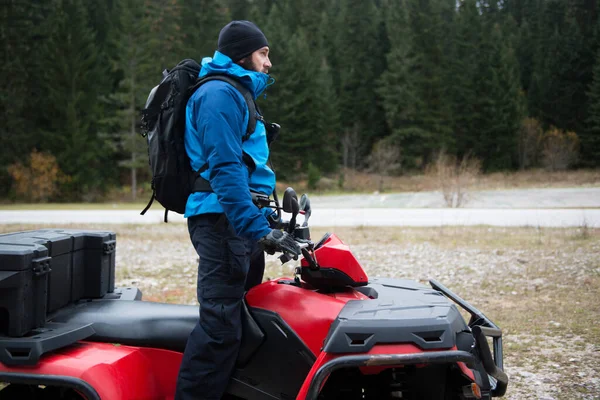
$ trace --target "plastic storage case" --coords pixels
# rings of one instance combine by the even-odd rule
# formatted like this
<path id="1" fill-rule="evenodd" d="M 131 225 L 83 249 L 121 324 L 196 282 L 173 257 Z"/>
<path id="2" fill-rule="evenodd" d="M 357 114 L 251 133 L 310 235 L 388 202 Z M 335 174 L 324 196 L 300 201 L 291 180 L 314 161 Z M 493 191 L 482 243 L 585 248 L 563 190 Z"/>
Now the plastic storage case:
<path id="1" fill-rule="evenodd" d="M 41 327 L 45 324 L 46 315 L 80 299 L 99 298 L 114 291 L 116 235 L 112 232 L 51 229 L 38 230 L 0 235 L 0 334 L 16 337 L 22 336 L 32 329 Z"/>
<path id="2" fill-rule="evenodd" d="M 16 337 L 23 335 L 32 329 L 43 326 L 46 321 L 48 277 L 50 270 L 50 258 L 46 247 L 35 244 L 3 244 L 0 239 L 0 334 Z"/>

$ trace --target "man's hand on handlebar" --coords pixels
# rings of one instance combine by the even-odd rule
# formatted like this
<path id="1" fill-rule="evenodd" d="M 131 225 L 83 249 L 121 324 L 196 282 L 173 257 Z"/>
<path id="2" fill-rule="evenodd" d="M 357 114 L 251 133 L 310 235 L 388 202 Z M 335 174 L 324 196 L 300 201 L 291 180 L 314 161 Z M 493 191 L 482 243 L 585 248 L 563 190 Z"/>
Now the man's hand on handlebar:
<path id="1" fill-rule="evenodd" d="M 277 251 L 290 255 L 296 260 L 301 253 L 301 248 L 291 235 L 284 231 L 276 229 L 272 229 L 270 233 L 261 238 L 258 242 L 261 247 L 269 254 L 273 254 Z"/>

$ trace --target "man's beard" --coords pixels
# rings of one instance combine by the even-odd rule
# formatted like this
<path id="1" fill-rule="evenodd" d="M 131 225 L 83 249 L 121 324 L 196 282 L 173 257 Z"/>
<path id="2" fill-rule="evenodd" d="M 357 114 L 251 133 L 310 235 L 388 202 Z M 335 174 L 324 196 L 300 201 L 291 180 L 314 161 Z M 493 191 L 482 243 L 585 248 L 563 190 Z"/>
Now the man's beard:
<path id="1" fill-rule="evenodd" d="M 247 58 L 240 60 L 237 64 L 247 70 L 255 72 L 262 72 L 262 71 L 258 69 L 252 59 L 252 57 L 247 57 Z"/>

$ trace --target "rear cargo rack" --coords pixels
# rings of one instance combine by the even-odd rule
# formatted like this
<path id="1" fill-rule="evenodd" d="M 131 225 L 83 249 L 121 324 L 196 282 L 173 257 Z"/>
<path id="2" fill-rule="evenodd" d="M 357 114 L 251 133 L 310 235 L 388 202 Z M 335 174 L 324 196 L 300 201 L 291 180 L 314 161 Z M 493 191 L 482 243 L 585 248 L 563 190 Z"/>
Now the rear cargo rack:
<path id="1" fill-rule="evenodd" d="M 65 347 L 92 336 L 95 332 L 91 324 L 56 323 L 48 322 L 43 328 L 39 328 L 32 331 L 26 336 L 17 338 L 11 337 L 0 336 L 0 362 L 7 366 L 22 366 L 35 365 L 43 354 Z"/>

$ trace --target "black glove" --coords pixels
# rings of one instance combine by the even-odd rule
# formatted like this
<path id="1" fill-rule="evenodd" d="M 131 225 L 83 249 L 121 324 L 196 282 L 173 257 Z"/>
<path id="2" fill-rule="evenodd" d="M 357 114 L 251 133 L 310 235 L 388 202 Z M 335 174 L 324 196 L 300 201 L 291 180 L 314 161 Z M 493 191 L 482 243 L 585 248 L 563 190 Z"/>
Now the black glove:
<path id="1" fill-rule="evenodd" d="M 291 235 L 284 231 L 276 229 L 272 229 L 270 233 L 263 237 L 258 241 L 259 245 L 269 254 L 274 254 L 275 251 L 279 251 L 285 254 L 291 254 L 295 260 L 301 253 L 301 249 Z"/>

